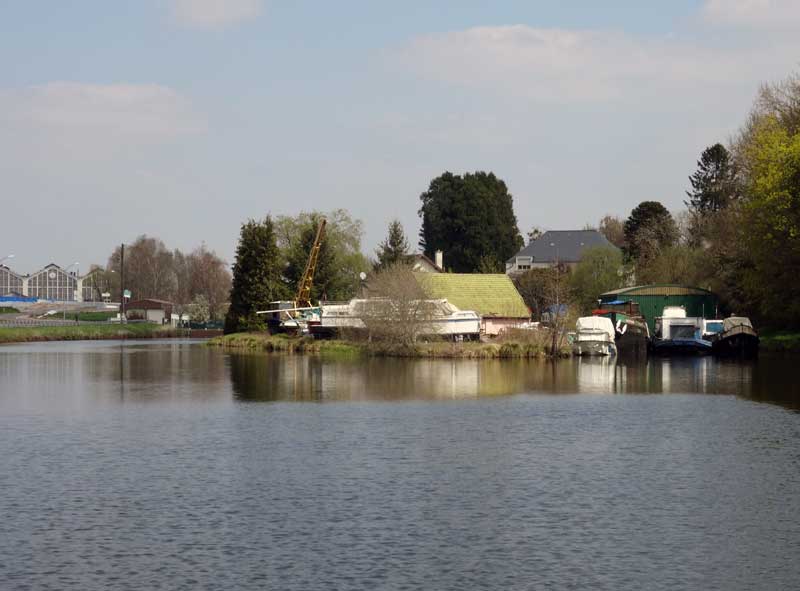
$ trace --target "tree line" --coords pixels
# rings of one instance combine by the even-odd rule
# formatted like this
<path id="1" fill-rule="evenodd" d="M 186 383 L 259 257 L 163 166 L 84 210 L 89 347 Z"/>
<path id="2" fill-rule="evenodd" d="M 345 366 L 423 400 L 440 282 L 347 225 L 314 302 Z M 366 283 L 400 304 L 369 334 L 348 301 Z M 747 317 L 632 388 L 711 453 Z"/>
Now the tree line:
<path id="1" fill-rule="evenodd" d="M 555 303 L 569 304 L 583 314 L 595 306 L 600 293 L 629 284 L 678 283 L 708 288 L 718 294 L 725 311 L 748 314 L 764 324 L 796 328 L 800 322 L 800 284 L 794 280 L 800 270 L 800 79 L 795 75 L 779 83 L 763 86 L 745 123 L 730 145 L 715 143 L 701 153 L 695 171 L 689 176 L 684 209 L 673 214 L 657 200 L 643 200 L 624 218 L 608 214 L 594 227 L 616 247 L 585 250 L 582 261 L 573 270 L 562 267 L 529 270 L 514 279 L 535 317 Z M 439 249 L 445 253 L 445 271 L 462 273 L 502 273 L 506 263 L 524 244 L 513 209 L 513 197 L 504 182 L 489 171 L 459 175 L 446 172 L 432 180 L 421 196 L 419 247 L 432 260 Z M 254 313 L 276 300 L 291 298 L 303 271 L 321 213 L 311 212 L 292 217 L 280 216 L 243 224 L 234 269 L 231 309 L 226 326 L 231 330 L 262 326 Z M 346 300 L 359 292 L 361 271 L 376 273 L 410 260 L 409 242 L 399 221 L 393 220 L 372 261 L 359 252 L 363 226 L 344 210 L 327 213 L 329 223 L 314 284 L 313 299 Z M 536 227 L 526 234 L 534 241 L 542 231 Z"/>

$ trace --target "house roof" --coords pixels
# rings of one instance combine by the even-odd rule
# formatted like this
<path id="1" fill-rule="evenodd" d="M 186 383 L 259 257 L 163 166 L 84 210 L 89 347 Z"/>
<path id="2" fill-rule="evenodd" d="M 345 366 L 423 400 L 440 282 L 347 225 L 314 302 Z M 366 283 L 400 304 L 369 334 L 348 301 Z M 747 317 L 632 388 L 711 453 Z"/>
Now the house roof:
<path id="1" fill-rule="evenodd" d="M 529 318 L 531 313 L 510 278 L 504 274 L 472 274 L 434 273 L 415 272 L 414 276 L 431 298 L 445 299 L 462 310 L 471 310 L 483 317 Z"/>
<path id="2" fill-rule="evenodd" d="M 534 262 L 541 263 L 574 263 L 580 261 L 583 251 L 588 248 L 599 247 L 609 247 L 616 248 L 598 230 L 566 230 L 564 231 L 547 231 L 523 248 L 506 262 L 513 264 L 517 257 L 532 257 Z"/>
<path id="3" fill-rule="evenodd" d="M 621 288 L 603 293 L 600 297 L 643 295 L 663 296 L 684 295 L 715 295 L 706 289 L 696 287 L 674 284 L 652 284 L 625 288 Z"/>

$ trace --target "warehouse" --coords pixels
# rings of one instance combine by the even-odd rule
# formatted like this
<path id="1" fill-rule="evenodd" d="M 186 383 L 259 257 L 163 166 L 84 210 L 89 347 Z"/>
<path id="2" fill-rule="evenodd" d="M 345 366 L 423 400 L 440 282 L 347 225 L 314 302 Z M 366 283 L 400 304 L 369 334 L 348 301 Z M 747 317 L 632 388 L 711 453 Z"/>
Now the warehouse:
<path id="1" fill-rule="evenodd" d="M 601 294 L 600 298 L 603 303 L 608 303 L 616 301 L 625 302 L 631 301 L 639 304 L 641 313 L 645 318 L 652 334 L 654 327 L 655 318 L 662 315 L 665 306 L 683 306 L 688 317 L 716 318 L 718 313 L 718 299 L 716 295 L 705 289 L 688 286 L 669 284 L 656 284 L 623 288 Z"/>

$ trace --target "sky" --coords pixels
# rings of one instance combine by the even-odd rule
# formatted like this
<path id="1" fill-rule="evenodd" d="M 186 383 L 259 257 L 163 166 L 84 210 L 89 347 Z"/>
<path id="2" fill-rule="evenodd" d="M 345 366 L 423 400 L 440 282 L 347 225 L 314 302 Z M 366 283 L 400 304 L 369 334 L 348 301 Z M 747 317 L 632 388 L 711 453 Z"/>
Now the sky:
<path id="1" fill-rule="evenodd" d="M 0 1 L 0 258 L 15 253 L 12 267 L 25 274 L 49 264 L 104 264 L 115 246 L 144 234 L 161 238 L 168 247 L 189 251 L 203 242 L 232 264 L 241 223 L 250 218 L 344 208 L 364 223 L 363 251 L 371 255 L 394 217 L 400 219 L 413 246 L 417 243 L 419 196 L 441 172 L 494 171 L 513 193 L 519 228 L 572 229 L 597 222 L 605 213 L 625 217 L 641 200 L 658 200 L 678 212 L 700 152 L 712 143 L 729 141 L 746 117 L 759 86 L 797 72 L 800 59 L 800 3 L 795 0 L 536 1 L 530 0 L 408 0 L 404 2 L 275 0 L 89 0 L 79 2 Z"/>

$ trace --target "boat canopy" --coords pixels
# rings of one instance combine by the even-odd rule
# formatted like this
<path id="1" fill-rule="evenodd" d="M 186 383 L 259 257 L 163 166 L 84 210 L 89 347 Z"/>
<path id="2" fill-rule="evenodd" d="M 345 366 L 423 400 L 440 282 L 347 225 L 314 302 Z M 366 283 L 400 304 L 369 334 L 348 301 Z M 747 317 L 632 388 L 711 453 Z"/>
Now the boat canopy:
<path id="1" fill-rule="evenodd" d="M 682 306 L 666 306 L 663 310 L 663 318 L 686 318 L 686 309 Z"/>
<path id="2" fill-rule="evenodd" d="M 576 330 L 578 333 L 591 331 L 596 332 L 603 332 L 607 333 L 612 341 L 615 339 L 615 332 L 614 325 L 610 318 L 599 316 L 588 316 L 586 317 L 580 317 L 577 321 L 576 326 Z"/>
<path id="3" fill-rule="evenodd" d="M 727 331 L 738 326 L 743 326 L 747 327 L 752 328 L 752 324 L 749 318 L 743 317 L 738 317 L 732 316 L 723 320 L 723 325 L 724 331 Z"/>

